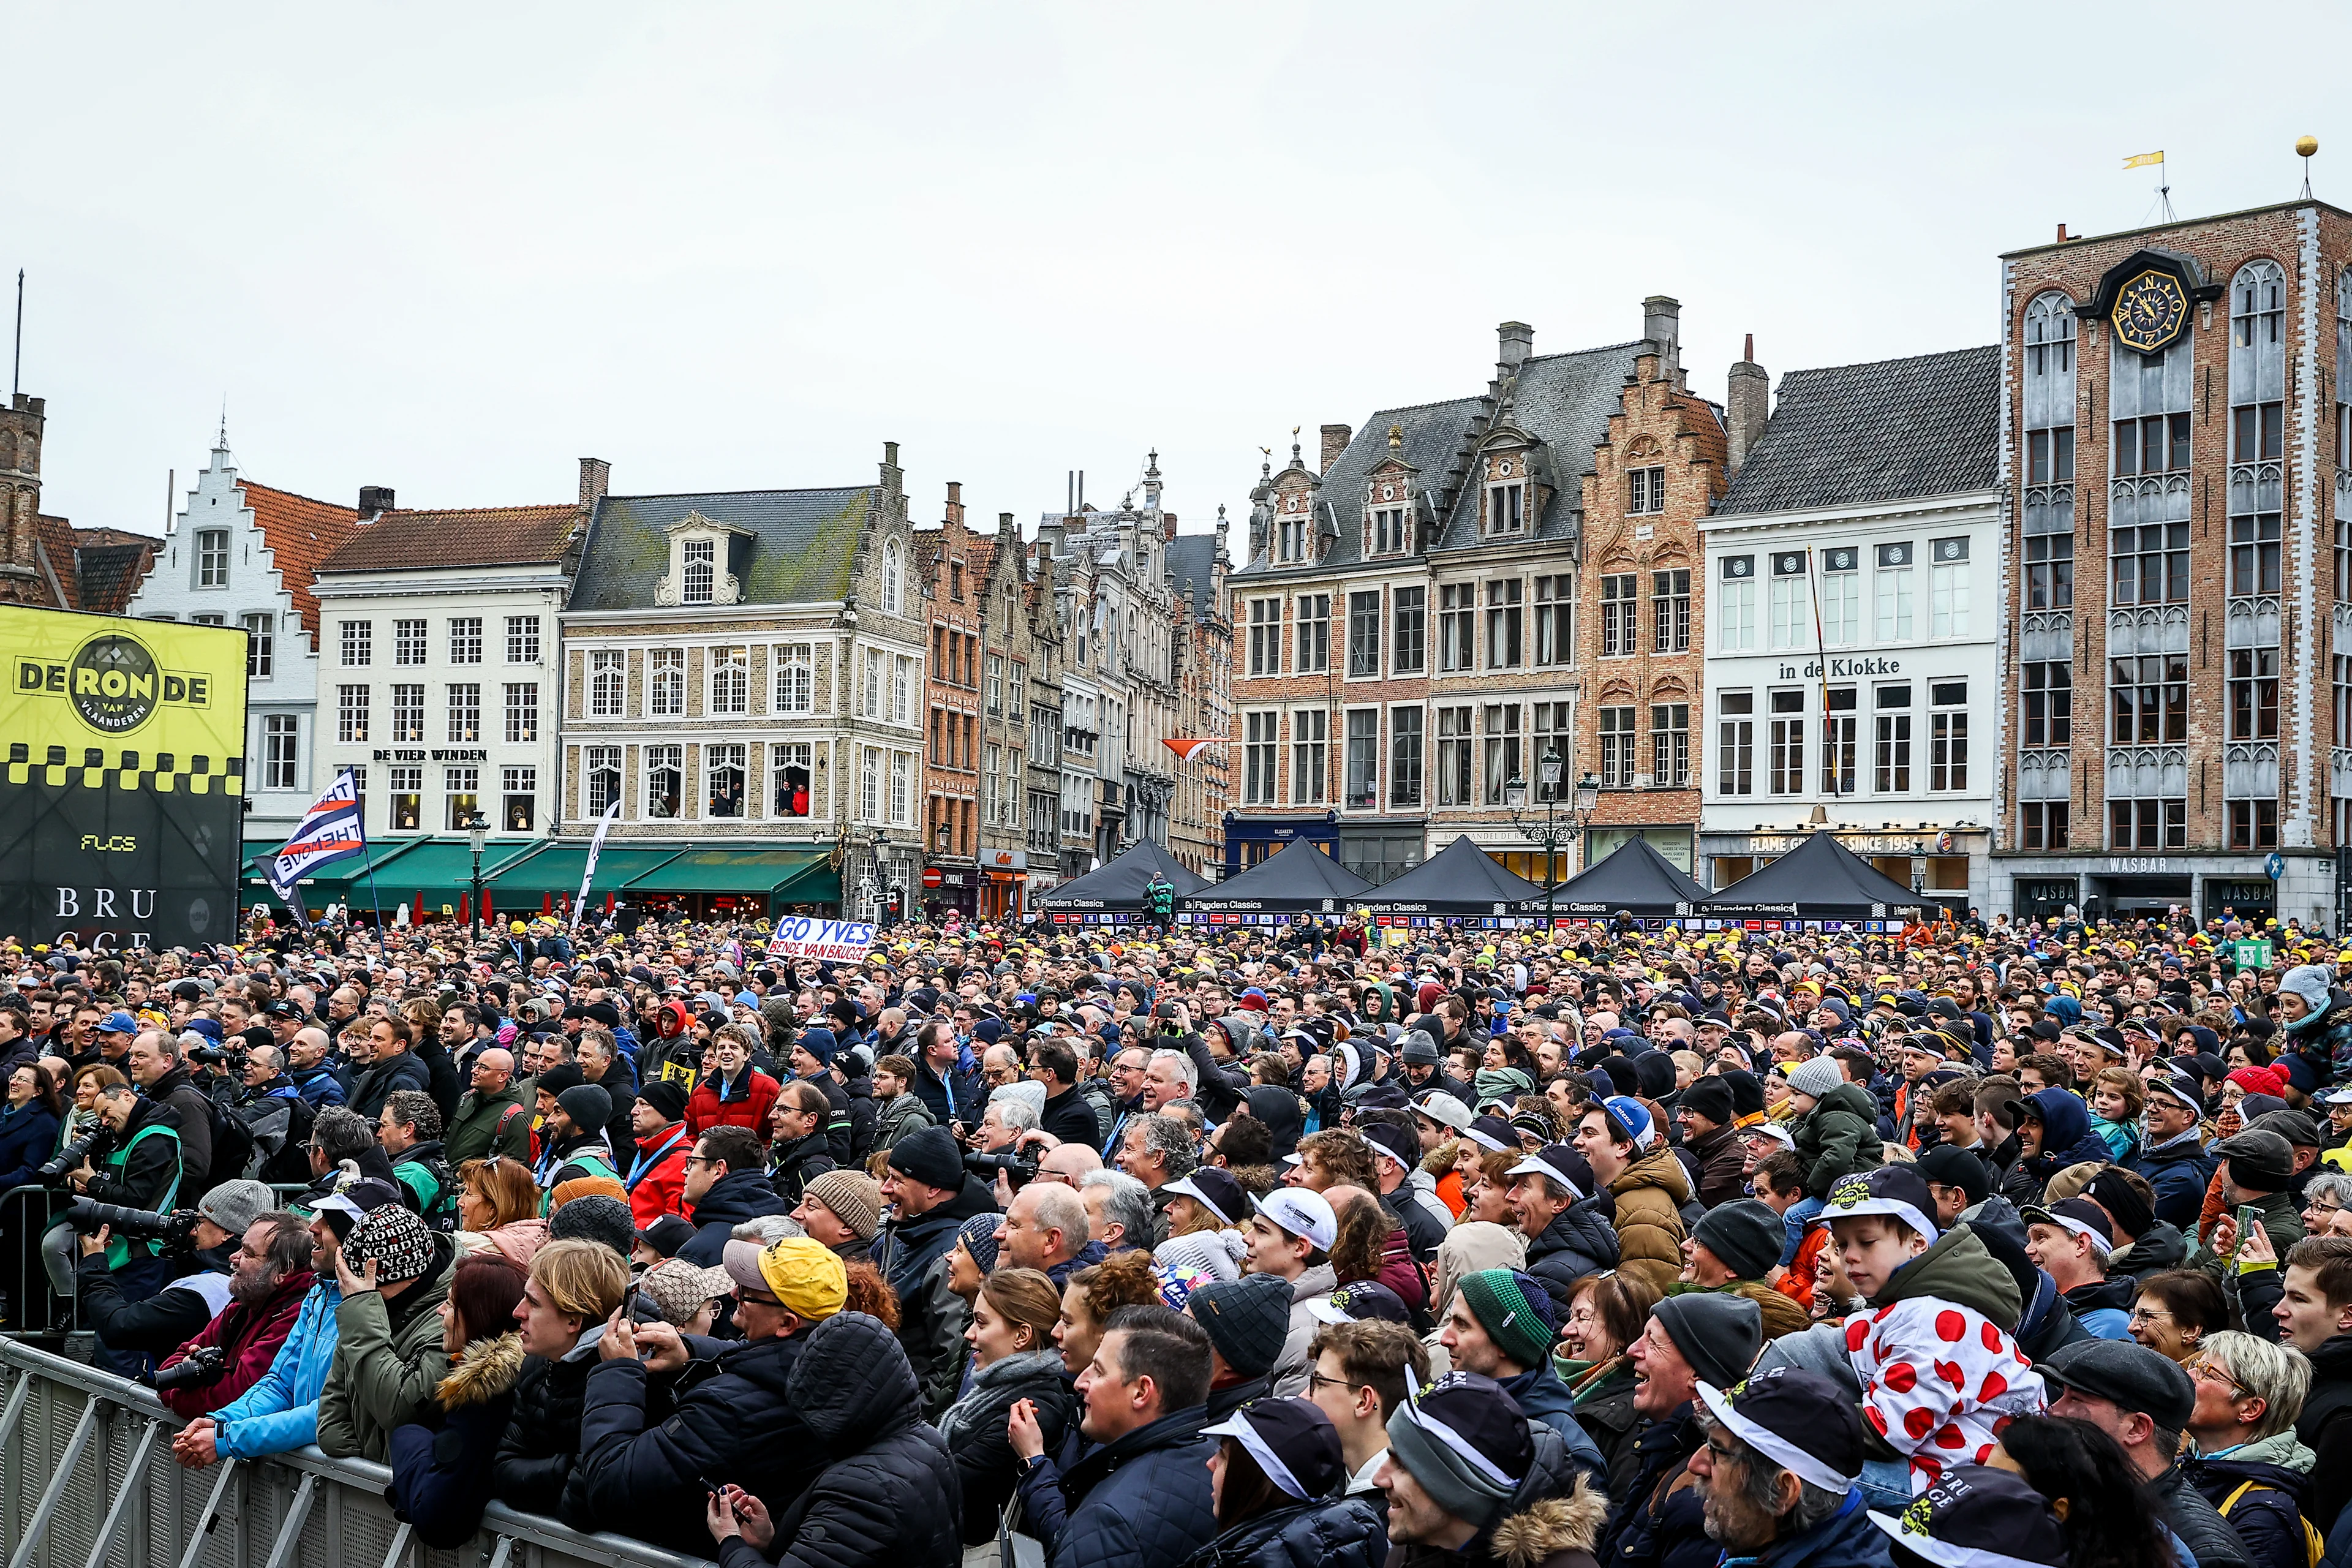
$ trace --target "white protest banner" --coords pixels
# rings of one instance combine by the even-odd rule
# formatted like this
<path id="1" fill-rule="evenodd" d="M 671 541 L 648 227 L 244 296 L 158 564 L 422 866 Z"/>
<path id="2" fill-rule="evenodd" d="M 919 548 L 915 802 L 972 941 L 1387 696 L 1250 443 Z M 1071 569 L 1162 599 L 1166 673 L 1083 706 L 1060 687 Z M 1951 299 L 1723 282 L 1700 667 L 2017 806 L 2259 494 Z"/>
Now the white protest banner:
<path id="1" fill-rule="evenodd" d="M 809 958 L 830 963 L 856 963 L 866 959 L 877 934 L 875 923 L 793 917 L 779 918 L 766 950 L 768 958 Z"/>

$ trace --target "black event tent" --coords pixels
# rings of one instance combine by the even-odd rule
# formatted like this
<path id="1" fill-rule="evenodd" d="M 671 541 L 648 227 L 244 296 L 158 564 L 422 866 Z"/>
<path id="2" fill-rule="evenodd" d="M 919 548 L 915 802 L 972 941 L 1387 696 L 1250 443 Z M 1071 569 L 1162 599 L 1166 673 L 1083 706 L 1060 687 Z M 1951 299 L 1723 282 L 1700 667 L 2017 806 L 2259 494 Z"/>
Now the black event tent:
<path id="1" fill-rule="evenodd" d="M 1095 870 L 1034 898 L 1032 906 L 1042 910 L 1135 913 L 1141 910 L 1154 871 L 1165 878 L 1179 897 L 1208 886 L 1207 882 L 1175 860 L 1162 846 L 1145 839 Z"/>
<path id="2" fill-rule="evenodd" d="M 1344 914 L 1350 904 L 1360 904 L 1372 885 L 1339 864 L 1337 860 L 1307 840 L 1299 839 L 1244 872 L 1201 891 L 1178 898 L 1176 908 L 1181 913 L 1233 912 L 1275 914 Z"/>
<path id="3" fill-rule="evenodd" d="M 1444 917 L 1517 916 L 1530 899 L 1540 905 L 1544 889 L 1511 872 L 1464 835 L 1425 861 L 1379 888 L 1377 896 L 1360 901 L 1374 914 Z"/>
<path id="4" fill-rule="evenodd" d="M 1633 837 L 1603 859 L 1553 889 L 1549 906 L 1554 915 L 1605 916 L 1622 911 L 1637 917 L 1664 918 L 1690 917 L 1699 912 L 1696 906 L 1708 899 L 1707 891 L 1643 837 Z M 1541 915 L 1545 901 L 1539 897 L 1522 912 Z"/>
<path id="5" fill-rule="evenodd" d="M 1698 913 L 1709 917 L 1857 921 L 1898 919 L 1928 901 L 1843 847 L 1830 831 L 1816 831 L 1803 844 L 1709 898 Z"/>

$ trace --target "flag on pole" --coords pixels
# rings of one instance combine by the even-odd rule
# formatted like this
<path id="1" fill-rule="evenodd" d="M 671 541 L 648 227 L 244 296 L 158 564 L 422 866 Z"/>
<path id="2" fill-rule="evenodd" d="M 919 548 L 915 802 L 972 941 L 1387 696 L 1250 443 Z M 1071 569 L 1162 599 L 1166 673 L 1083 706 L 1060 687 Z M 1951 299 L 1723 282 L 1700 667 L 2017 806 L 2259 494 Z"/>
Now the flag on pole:
<path id="1" fill-rule="evenodd" d="M 616 795 L 607 812 L 600 821 L 583 866 L 583 877 L 579 896 L 574 905 L 572 925 L 576 929 L 586 910 L 590 889 L 602 847 L 610 826 L 617 819 L 622 803 Z"/>
<path id="2" fill-rule="evenodd" d="M 2160 150 L 2127 157 L 2124 162 L 2123 168 L 2128 170 L 2138 167 L 2163 165 L 2165 159 L 2165 153 Z"/>
<path id="3" fill-rule="evenodd" d="M 1205 737 L 1202 738 L 1167 738 L 1162 742 L 1181 759 L 1188 760 L 1192 752 L 1204 745 L 1226 742 L 1224 737 Z"/>
<path id="4" fill-rule="evenodd" d="M 346 766 L 307 811 L 289 838 L 271 858 L 267 874 L 275 892 L 290 906 L 299 907 L 294 891 L 300 879 L 325 866 L 364 852 L 366 847 L 355 773 Z"/>

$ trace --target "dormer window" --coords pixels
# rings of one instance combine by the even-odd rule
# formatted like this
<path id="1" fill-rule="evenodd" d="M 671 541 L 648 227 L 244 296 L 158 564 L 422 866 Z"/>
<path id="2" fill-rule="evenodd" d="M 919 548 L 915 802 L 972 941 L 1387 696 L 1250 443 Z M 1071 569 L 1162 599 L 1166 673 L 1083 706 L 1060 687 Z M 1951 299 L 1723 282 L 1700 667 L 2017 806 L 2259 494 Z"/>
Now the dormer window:
<path id="1" fill-rule="evenodd" d="M 725 569 L 729 537 L 739 531 L 691 511 L 667 527 L 670 550 L 669 571 L 656 585 L 656 603 L 664 605 L 707 605 L 736 604 L 741 592 L 737 578 Z"/>
<path id="2" fill-rule="evenodd" d="M 1525 490 L 1522 483 L 1513 482 L 1490 486 L 1487 494 L 1487 533 L 1491 536 L 1515 535 L 1524 531 Z"/>
<path id="3" fill-rule="evenodd" d="M 1277 559 L 1286 563 L 1303 563 L 1309 559 L 1309 519 L 1307 498 L 1302 494 L 1293 494 L 1284 499 L 1277 526 Z"/>
<path id="4" fill-rule="evenodd" d="M 1628 512 L 1632 514 L 1654 514 L 1664 510 L 1664 484 L 1665 471 L 1663 465 L 1633 468 L 1629 472 Z"/>

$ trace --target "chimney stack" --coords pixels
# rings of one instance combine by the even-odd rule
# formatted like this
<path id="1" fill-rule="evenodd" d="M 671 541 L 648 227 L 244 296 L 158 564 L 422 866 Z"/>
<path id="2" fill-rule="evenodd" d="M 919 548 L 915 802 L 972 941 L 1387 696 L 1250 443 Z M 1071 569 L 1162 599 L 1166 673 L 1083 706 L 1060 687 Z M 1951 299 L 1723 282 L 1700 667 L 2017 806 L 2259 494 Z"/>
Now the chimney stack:
<path id="1" fill-rule="evenodd" d="M 1512 375 L 1531 353 L 1533 328 L 1528 324 L 1514 321 L 1500 323 L 1497 328 L 1498 345 L 1497 379 Z"/>
<path id="2" fill-rule="evenodd" d="M 961 527 L 963 523 L 963 504 L 961 500 L 960 481 L 946 481 L 947 497 L 944 518 Z"/>
<path id="3" fill-rule="evenodd" d="M 592 508 L 608 493 L 612 465 L 607 460 L 583 457 L 580 461 L 579 489 L 579 506 L 584 511 Z"/>
<path id="4" fill-rule="evenodd" d="M 1352 427 L 1345 424 L 1325 424 L 1320 426 L 1320 451 L 1319 472 L 1328 472 L 1339 457 L 1343 454 L 1352 438 Z"/>
<path id="5" fill-rule="evenodd" d="M 389 487 L 368 485 L 360 488 L 357 510 L 360 515 L 358 521 L 362 523 L 373 522 L 394 507 L 394 490 Z"/>
<path id="6" fill-rule="evenodd" d="M 1648 297 L 1643 301 L 1643 338 L 1653 344 L 1660 359 L 1662 375 L 1671 378 L 1676 376 L 1680 369 L 1679 350 L 1679 302 L 1673 298 L 1661 295 Z"/>
<path id="7" fill-rule="evenodd" d="M 1763 434 L 1769 413 L 1769 382 L 1767 371 L 1754 361 L 1753 333 L 1746 334 L 1743 359 L 1730 367 L 1725 408 L 1728 449 L 1726 477 L 1737 473 Z"/>

